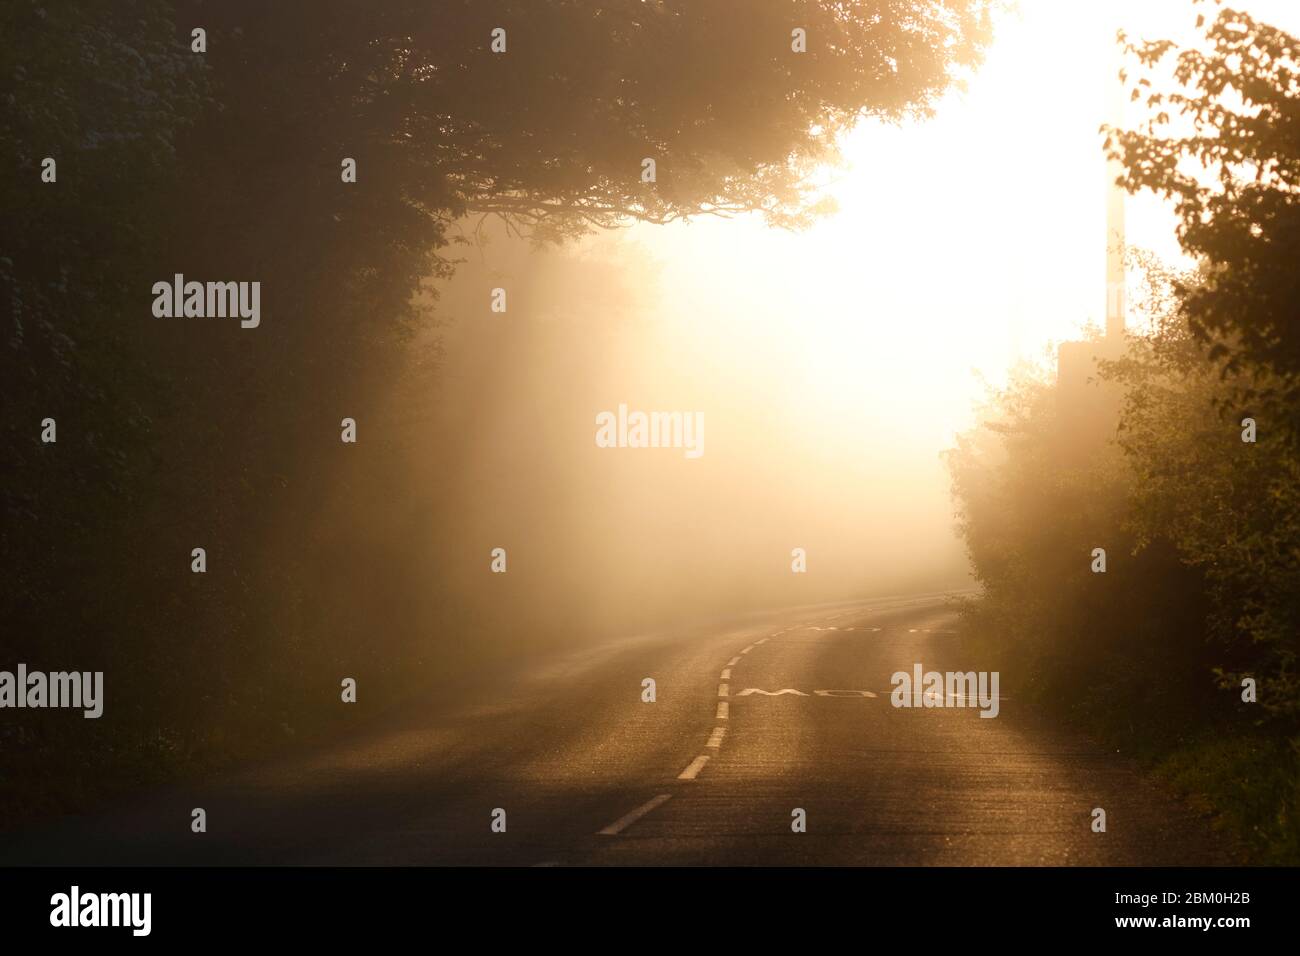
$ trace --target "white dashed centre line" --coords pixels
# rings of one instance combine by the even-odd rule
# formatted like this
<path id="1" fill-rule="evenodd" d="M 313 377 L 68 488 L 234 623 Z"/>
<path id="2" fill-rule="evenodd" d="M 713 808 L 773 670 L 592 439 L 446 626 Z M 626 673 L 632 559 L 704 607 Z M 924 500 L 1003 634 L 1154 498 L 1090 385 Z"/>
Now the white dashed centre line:
<path id="1" fill-rule="evenodd" d="M 672 798 L 672 794 L 660 794 L 638 807 L 608 826 L 599 831 L 597 835 L 615 836 Z"/>
<path id="2" fill-rule="evenodd" d="M 693 760 L 683 771 L 678 778 L 680 780 L 694 780 L 710 759 L 710 755 L 700 755 Z"/>
<path id="3" fill-rule="evenodd" d="M 668 799 L 668 795 L 661 795 L 603 830 L 598 832 L 607 835 L 614 835 L 654 809 Z M 729 681 L 731 677 L 731 668 L 739 662 L 741 657 L 769 639 L 765 637 L 742 649 L 738 655 L 729 660 L 720 674 L 720 681 L 717 693 L 718 698 L 729 698 Z M 694 759 L 678 776 L 679 780 L 695 780 L 710 759 L 710 755 L 702 754 Z M 719 750 L 726 733 L 726 725 L 721 725 L 714 728 L 706 745 L 707 749 Z M 725 700 L 719 700 L 715 720 L 729 720 L 729 703 Z"/>

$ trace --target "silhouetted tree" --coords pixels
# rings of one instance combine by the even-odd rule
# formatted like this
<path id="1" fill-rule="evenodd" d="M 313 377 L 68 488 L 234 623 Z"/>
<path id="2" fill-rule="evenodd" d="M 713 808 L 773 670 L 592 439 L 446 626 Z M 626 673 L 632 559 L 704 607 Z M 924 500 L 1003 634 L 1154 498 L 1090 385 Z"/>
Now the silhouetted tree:
<path id="1" fill-rule="evenodd" d="M 1233 369 L 1246 361 L 1291 378 L 1274 389 L 1298 398 L 1295 376 L 1300 373 L 1300 270 L 1294 268 L 1300 241 L 1300 40 L 1236 10 L 1224 9 L 1210 22 L 1199 16 L 1206 43 L 1203 49 L 1178 50 L 1171 41 L 1126 44 L 1141 65 L 1151 69 L 1175 52 L 1174 85 L 1156 85 L 1145 75 L 1136 82 L 1131 97 L 1143 101 L 1151 114 L 1146 124 L 1134 131 L 1110 131 L 1111 154 L 1125 165 L 1122 183 L 1132 192 L 1148 189 L 1173 200 L 1180 220 L 1178 236 L 1187 253 L 1203 261 L 1204 273 L 1195 284 L 1179 285 L 1181 308 L 1191 330 Z"/>
<path id="2" fill-rule="evenodd" d="M 797 226 L 819 211 L 807 175 L 834 155 L 834 136 L 865 115 L 889 121 L 924 112 L 988 43 L 992 0 L 648 0 L 284 0 L 180 0 L 76 0 L 56 5 L 18 1 L 0 11 L 0 72 L 8 84 L 0 120 L 9 173 L 0 179 L 0 299 L 6 307 L 3 355 L 4 603 L 0 609 L 10 661 L 59 646 L 66 667 L 113 662 L 118 706 L 106 748 L 72 736 L 36 755 L 32 744 L 3 750 L 78 775 L 95 755 L 116 754 L 115 773 L 177 764 L 195 749 L 260 746 L 288 724 L 311 726 L 323 681 L 357 660 L 397 680 L 412 676 L 391 632 L 360 633 L 346 592 L 313 602 L 320 553 L 349 553 L 375 577 L 390 558 L 313 537 L 339 469 L 338 420 L 360 418 L 363 440 L 381 446 L 393 424 L 367 416 L 417 326 L 431 318 L 421 283 L 447 276 L 476 217 L 493 215 L 543 241 L 629 221 L 759 211 L 774 225 Z M 153 318 L 150 285 L 177 272 L 198 280 L 262 281 L 262 327 Z M 360 496 L 384 487 L 382 455 L 348 473 Z M 39 447 L 39 419 L 61 414 L 58 453 Z M 59 159 L 59 185 L 40 185 L 38 163 L 45 154 Z M 187 555 L 199 543 L 208 547 L 208 574 L 190 575 Z M 340 181 L 344 157 L 358 161 L 357 183 Z M 206 52 L 190 50 L 193 28 L 206 30 Z M 492 52 L 492 30 L 506 30 L 506 53 Z M 794 29 L 806 30 L 807 53 L 791 50 Z M 656 160 L 655 182 L 642 182 L 643 159 Z M 31 779 L 11 765 L 0 780 Z"/>

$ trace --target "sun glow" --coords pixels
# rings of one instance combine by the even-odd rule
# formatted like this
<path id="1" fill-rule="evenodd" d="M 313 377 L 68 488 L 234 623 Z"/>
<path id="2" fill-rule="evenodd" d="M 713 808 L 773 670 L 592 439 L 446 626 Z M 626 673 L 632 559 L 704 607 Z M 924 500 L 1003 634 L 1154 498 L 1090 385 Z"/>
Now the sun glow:
<path id="1" fill-rule="evenodd" d="M 1128 124 L 1137 114 L 1113 117 L 1114 76 L 1121 61 L 1114 40 L 1118 28 L 1137 38 L 1189 38 L 1197 11 L 1177 0 L 1135 4 L 1114 1 L 1072 6 L 1049 0 L 1026 0 L 1003 18 L 984 64 L 966 86 L 946 96 L 930 119 L 893 126 L 864 122 L 841 144 L 845 167 L 834 172 L 827 188 L 840 210 L 800 235 L 770 230 L 755 218 L 635 228 L 632 235 L 663 264 L 662 287 L 682 291 L 664 309 L 663 321 L 688 323 L 683 335 L 729 348 L 737 361 L 762 362 L 762 355 L 736 355 L 736 342 L 761 352 L 767 343 L 782 350 L 779 387 L 826 416 L 857 415 L 888 434 L 901 415 L 908 419 L 905 440 L 936 450 L 965 423 L 986 379 L 999 382 L 1017 361 L 1042 359 L 1055 342 L 1078 337 L 1085 325 L 1104 323 L 1107 172 L 1099 127 L 1113 118 Z M 1127 242 L 1179 261 L 1171 211 L 1150 196 L 1126 197 Z M 1284 0 L 1243 4 L 1254 16 L 1295 29 L 1300 11 Z"/>
<path id="2" fill-rule="evenodd" d="M 574 256 L 607 262 L 629 288 L 584 284 L 581 303 L 551 306 L 556 315 L 600 315 L 558 356 L 545 352 L 551 334 L 530 343 L 524 381 L 566 374 L 573 405 L 556 411 L 573 455 L 599 455 L 589 430 L 600 409 L 687 410 L 701 414 L 708 453 L 689 461 L 678 452 L 656 459 L 588 458 L 590 484 L 571 492 L 577 501 L 604 501 L 618 509 L 613 526 L 638 529 L 623 552 L 602 557 L 603 566 L 647 562 L 645 536 L 663 531 L 661 547 L 674 563 L 732 567 L 800 545 L 817 554 L 818 584 L 834 573 L 855 586 L 892 587 L 914 571 L 917 586 L 960 583 L 968 563 L 954 532 L 950 482 L 941 454 L 970 426 L 990 384 L 997 385 L 1023 360 L 1054 371 L 1055 346 L 1105 322 L 1108 176 L 1100 127 L 1114 116 L 1117 29 L 1150 39 L 1189 36 L 1197 11 L 1180 0 L 1143 3 L 1138 15 L 1119 2 L 1068 6 L 1051 0 L 1027 0 L 1003 19 L 983 66 L 926 118 L 897 125 L 864 122 L 842 141 L 843 166 L 826 172 L 825 192 L 840 209 L 800 234 L 768 228 L 758 216 L 633 227 L 554 254 L 545 271 L 565 276 Z M 1170 259 L 1179 257 L 1170 211 L 1148 196 L 1125 199 L 1128 241 Z M 484 274 L 458 276 L 466 316 L 479 315 Z M 456 334 L 492 355 L 494 324 L 469 320 Z M 1280 0 L 1248 7 L 1285 28 L 1300 15 Z M 572 354 L 581 348 L 600 353 L 589 367 Z"/>

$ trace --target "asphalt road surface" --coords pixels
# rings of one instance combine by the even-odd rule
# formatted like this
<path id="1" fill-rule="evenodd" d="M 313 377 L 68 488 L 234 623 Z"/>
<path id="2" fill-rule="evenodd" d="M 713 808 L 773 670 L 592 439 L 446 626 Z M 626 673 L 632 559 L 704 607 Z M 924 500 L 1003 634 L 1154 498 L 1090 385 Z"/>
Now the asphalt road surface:
<path id="1" fill-rule="evenodd" d="M 997 719 L 980 718 L 978 708 L 897 709 L 890 704 L 891 675 L 921 662 L 927 670 L 975 670 L 979 664 L 963 657 L 945 595 L 925 595 L 798 609 L 610 643 L 466 690 L 463 700 L 431 702 L 405 723 L 367 732 L 306 757 L 259 765 L 208 783 L 176 788 L 106 814 L 8 838 L 0 853 L 5 864 L 724 865 L 1179 865 L 1233 863 L 1233 851 L 1205 820 L 1144 779 L 1128 760 L 1079 736 L 1055 731 L 1017 707 L 1013 675 L 1003 675 Z M 207 810 L 207 833 L 190 832 L 192 807 Z M 1094 807 L 1106 810 L 1106 833 L 1092 832 Z M 656 681 L 657 701 L 642 702 L 643 679 Z M 795 810 L 804 810 L 807 832 L 794 832 Z M 505 813 L 505 833 L 491 827 L 497 809 Z"/>

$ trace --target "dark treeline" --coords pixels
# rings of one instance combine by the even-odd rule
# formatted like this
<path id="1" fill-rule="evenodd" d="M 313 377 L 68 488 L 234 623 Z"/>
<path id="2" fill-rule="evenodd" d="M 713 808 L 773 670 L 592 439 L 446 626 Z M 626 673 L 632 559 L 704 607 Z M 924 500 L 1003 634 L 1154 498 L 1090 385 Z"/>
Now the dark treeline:
<path id="1" fill-rule="evenodd" d="M 405 479 L 411 423 L 395 411 L 392 385 L 420 366 L 437 378 L 438 283 L 453 274 L 483 216 L 510 232 L 553 242 L 634 219 L 662 222 L 697 214 L 760 210 L 776 226 L 796 226 L 814 214 L 804 176 L 834 154 L 834 136 L 864 115 L 888 121 L 923 113 L 989 41 L 987 0 L 761 3 L 750 0 L 452 0 L 166 3 L 155 0 L 71 0 L 66 3 L 7 2 L 0 11 L 0 140 L 4 145 L 0 230 L 3 534 L 2 665 L 106 671 L 105 718 L 9 711 L 1 725 L 0 816 L 8 822 L 84 800 L 108 788 L 283 745 L 337 722 L 339 676 L 355 676 L 373 701 L 390 701 L 489 655 L 523 619 L 445 585 L 412 528 L 455 530 L 456 455 L 449 447 L 442 480 L 431 470 L 423 512 L 370 521 Z M 243 330 L 236 320 L 155 318 L 150 287 L 179 273 L 192 280 L 262 282 L 261 326 Z M 344 415 L 359 421 L 365 458 L 338 440 Z M 804 56 L 788 56 L 792 26 L 818 38 Z M 208 573 L 190 573 L 192 548 L 207 548 Z M 657 159 L 657 183 L 640 181 L 645 156 Z M 57 421 L 57 444 L 40 442 L 43 419 Z M 507 54 L 490 51 L 495 27 L 506 28 Z M 341 183 L 342 159 L 356 159 L 357 182 Z M 57 160 L 57 181 L 41 182 L 44 158 Z M 203 28 L 207 51 L 194 52 L 192 30 Z"/>
<path id="2" fill-rule="evenodd" d="M 1152 123 L 1110 136 L 1129 191 L 1152 190 L 1176 203 L 1182 247 L 1199 265 L 1180 275 L 1144 254 L 1132 254 L 1144 282 L 1137 309 L 1148 330 L 1132 336 L 1122 357 L 1101 363 L 1100 376 L 1121 407 L 1108 442 L 1079 455 L 1081 436 L 1067 432 L 1063 393 L 1052 375 L 1027 371 L 990 402 L 983 425 L 964 436 L 950 458 L 963 529 L 984 597 L 966 610 L 973 645 L 998 660 L 1028 700 L 1071 717 L 1120 749 L 1146 758 L 1177 785 L 1206 799 L 1259 860 L 1295 863 L 1300 856 L 1300 503 L 1300 119 L 1296 82 L 1300 40 L 1229 10 L 1204 23 L 1204 48 L 1179 51 L 1160 41 L 1130 48 L 1141 76 L 1129 77 Z M 1144 72 L 1173 59 L 1177 88 Z M 1105 574 L 1092 569 L 1094 548 L 1106 548 Z M 1187 158 L 1201 161 L 1210 175 L 1193 177 Z"/>

